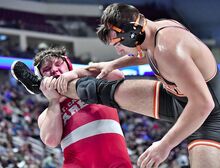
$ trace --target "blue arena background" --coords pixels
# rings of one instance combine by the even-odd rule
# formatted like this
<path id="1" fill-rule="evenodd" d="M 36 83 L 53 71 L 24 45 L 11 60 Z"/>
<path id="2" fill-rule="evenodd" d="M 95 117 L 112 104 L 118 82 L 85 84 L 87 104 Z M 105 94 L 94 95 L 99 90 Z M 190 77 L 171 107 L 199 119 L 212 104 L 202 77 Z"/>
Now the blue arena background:
<path id="1" fill-rule="evenodd" d="M 153 73 L 149 65 L 147 63 L 146 65 L 134 66 L 127 67 L 125 68 L 121 68 L 121 69 L 125 75 L 138 76 L 152 76 L 153 74 Z M 0 56 L 0 69 L 10 70 L 11 65 L 15 60 L 19 60 L 25 63 L 29 68 L 33 70 L 33 61 L 32 59 L 20 58 Z M 87 65 L 77 64 L 73 64 L 74 67 L 83 67 Z M 220 65 L 217 66 L 220 68 Z"/>

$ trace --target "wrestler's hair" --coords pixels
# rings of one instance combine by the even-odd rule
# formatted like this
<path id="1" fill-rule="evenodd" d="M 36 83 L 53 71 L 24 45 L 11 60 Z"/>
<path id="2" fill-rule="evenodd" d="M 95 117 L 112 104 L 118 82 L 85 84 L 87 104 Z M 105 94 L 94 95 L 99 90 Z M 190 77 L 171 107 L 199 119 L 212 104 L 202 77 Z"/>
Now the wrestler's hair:
<path id="1" fill-rule="evenodd" d="M 34 66 L 38 65 L 40 63 L 42 64 L 44 62 L 41 62 L 42 60 L 44 61 L 47 60 L 42 58 L 48 57 L 46 58 L 49 59 L 52 57 L 61 57 L 65 55 L 66 55 L 66 49 L 63 47 L 56 47 L 54 48 L 49 48 L 41 51 L 36 54 L 34 60 Z"/>
<path id="2" fill-rule="evenodd" d="M 107 44 L 108 42 L 108 36 L 111 29 L 110 29 L 112 24 L 113 25 L 120 28 L 121 27 L 124 25 L 131 23 L 129 22 L 134 22 L 137 18 L 139 14 L 139 10 L 133 6 L 131 5 L 115 3 L 113 3 L 106 7 L 106 9 L 104 10 L 100 20 L 100 24 L 98 28 L 97 27 L 97 32 L 96 32 L 99 38 L 103 43 Z"/>

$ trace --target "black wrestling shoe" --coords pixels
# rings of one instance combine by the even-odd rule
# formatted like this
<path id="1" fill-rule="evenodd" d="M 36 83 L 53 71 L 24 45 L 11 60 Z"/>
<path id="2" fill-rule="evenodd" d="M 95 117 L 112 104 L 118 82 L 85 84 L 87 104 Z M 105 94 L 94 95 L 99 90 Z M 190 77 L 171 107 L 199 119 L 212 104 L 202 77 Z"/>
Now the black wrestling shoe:
<path id="1" fill-rule="evenodd" d="M 41 81 L 29 68 L 29 67 L 22 62 L 20 61 L 14 61 L 12 65 L 11 66 L 11 72 L 14 78 L 23 84 L 23 85 L 27 90 L 29 93 L 34 94 L 38 94 L 42 93 L 40 89 L 39 90 Z"/>

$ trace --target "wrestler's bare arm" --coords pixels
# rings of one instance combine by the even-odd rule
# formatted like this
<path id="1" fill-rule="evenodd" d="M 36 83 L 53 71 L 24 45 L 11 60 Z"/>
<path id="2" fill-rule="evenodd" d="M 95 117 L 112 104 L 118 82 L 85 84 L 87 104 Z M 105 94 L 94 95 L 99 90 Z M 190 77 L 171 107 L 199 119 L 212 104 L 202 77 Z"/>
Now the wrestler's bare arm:
<path id="1" fill-rule="evenodd" d="M 98 70 L 88 70 L 84 68 L 79 68 L 72 70 L 74 71 L 78 74 L 78 78 L 81 78 L 87 76 L 91 76 L 95 77 L 101 72 Z M 115 80 L 119 79 L 124 78 L 124 76 L 123 72 L 119 71 L 121 70 L 116 69 L 114 70 L 105 77 L 106 79 L 111 80 Z"/>
<path id="2" fill-rule="evenodd" d="M 161 61 L 158 65 L 164 74 L 165 79 L 167 75 L 172 82 L 174 82 L 184 95 L 188 98 L 188 102 L 182 113 L 179 118 L 175 124 L 162 139 L 165 143 L 171 145 L 171 149 L 172 148 L 179 144 L 183 140 L 190 135 L 199 128 L 208 116 L 214 107 L 214 103 L 211 94 L 203 77 L 201 73 L 193 61 L 192 56 L 194 54 L 198 54 L 193 51 L 188 45 L 184 45 L 184 41 L 178 44 L 178 39 L 172 38 L 172 41 L 166 42 L 165 40 L 164 44 L 168 50 L 162 51 L 157 59 Z"/>
<path id="3" fill-rule="evenodd" d="M 60 101 L 64 98 L 60 96 L 54 88 L 55 83 L 56 79 L 51 76 L 52 77 L 45 77 L 43 81 L 41 83 L 40 90 L 41 88 L 42 92 L 48 100 L 49 104 L 47 109 L 44 110 L 41 114 L 38 119 L 38 125 L 40 129 L 40 136 L 43 142 L 47 145 L 51 147 L 55 147 L 60 143 L 63 131 L 63 126 L 61 113 L 60 106 Z"/>
<path id="4" fill-rule="evenodd" d="M 87 69 L 96 69 L 100 71 L 97 77 L 98 78 L 103 78 L 105 77 L 111 72 L 115 69 L 118 69 L 124 67 L 138 65 L 142 65 L 147 63 L 148 61 L 146 57 L 140 58 L 126 55 L 124 56 L 119 58 L 111 61 L 105 62 L 94 63 L 90 63 Z"/>
<path id="5" fill-rule="evenodd" d="M 76 92 L 75 86 L 78 79 L 77 77 L 77 79 L 73 79 L 73 80 L 69 82 L 67 91 L 64 93 L 62 94 L 65 95 L 67 97 L 72 98 L 79 99 L 79 98 Z M 79 78 L 80 77 L 91 76 L 95 77 L 100 72 L 98 71 L 93 70 L 91 71 L 87 70 L 83 68 L 81 68 L 73 70 L 73 72 L 70 71 L 70 73 L 76 72 Z M 124 78 L 124 76 L 122 72 L 118 70 L 115 70 L 113 71 L 106 76 L 105 79 L 110 80 L 117 80 L 123 78 Z M 69 73 L 68 71 L 67 73 Z"/>
<path id="6" fill-rule="evenodd" d="M 56 89 L 61 95 L 65 95 L 65 94 L 67 91 L 68 87 L 68 83 L 73 80 L 77 78 L 83 78 L 81 77 L 91 76 L 96 77 L 100 72 L 100 71 L 96 69 L 90 70 L 88 70 L 84 68 L 75 68 L 71 71 L 69 71 L 62 74 L 57 78 L 56 83 Z M 111 73 L 107 74 L 105 78 L 109 80 L 117 80 L 123 78 L 124 78 L 124 73 L 117 69 L 115 71 L 114 69 Z"/>
<path id="7" fill-rule="evenodd" d="M 40 135 L 41 139 L 44 143 L 46 145 L 50 147 L 55 147 L 60 144 L 61 139 L 63 130 L 62 123 L 62 119 L 61 115 L 59 102 L 53 101 L 55 102 L 50 102 L 48 108 L 43 111 L 38 118 L 38 125 L 40 129 Z"/>

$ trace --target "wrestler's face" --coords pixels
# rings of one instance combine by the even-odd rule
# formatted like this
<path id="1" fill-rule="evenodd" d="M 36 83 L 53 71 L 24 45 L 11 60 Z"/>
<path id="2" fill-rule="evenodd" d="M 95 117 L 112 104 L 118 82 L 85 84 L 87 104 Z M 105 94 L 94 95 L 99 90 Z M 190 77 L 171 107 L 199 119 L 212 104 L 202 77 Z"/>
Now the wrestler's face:
<path id="1" fill-rule="evenodd" d="M 117 37 L 117 33 L 116 32 L 112 30 L 113 31 L 110 31 L 108 38 L 109 36 L 109 45 L 113 46 L 115 48 L 118 55 L 123 56 L 128 54 L 129 55 L 137 55 L 137 49 L 135 48 L 128 47 L 123 45 L 119 42 L 114 43 L 114 44 L 110 42 L 112 38 L 113 39 Z"/>
<path id="2" fill-rule="evenodd" d="M 46 77 L 53 76 L 58 76 L 64 73 L 65 72 L 69 71 L 68 66 L 64 58 L 51 57 L 43 61 L 41 66 L 40 71 L 43 77 L 44 76 L 48 76 Z"/>

